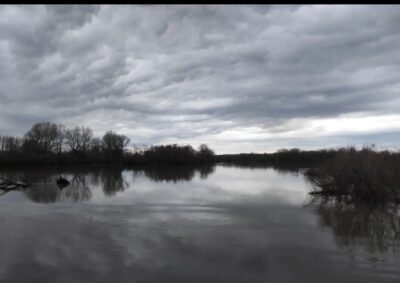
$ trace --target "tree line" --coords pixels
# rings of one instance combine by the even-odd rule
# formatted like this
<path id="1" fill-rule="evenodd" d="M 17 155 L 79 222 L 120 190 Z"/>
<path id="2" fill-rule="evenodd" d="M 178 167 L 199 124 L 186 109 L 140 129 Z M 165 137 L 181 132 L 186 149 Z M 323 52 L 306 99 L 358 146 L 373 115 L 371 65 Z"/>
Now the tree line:
<path id="1" fill-rule="evenodd" d="M 135 147 L 135 151 L 131 151 L 126 148 L 131 140 L 126 136 L 112 131 L 108 131 L 100 138 L 93 136 L 93 132 L 91 128 L 83 126 L 75 126 L 67 128 L 65 125 L 48 122 L 40 122 L 34 124 L 22 137 L 8 136 L 0 136 L 0 164 L 45 163 L 71 163 L 94 162 L 122 162 L 132 164 L 141 164 L 174 163 L 180 164 L 189 163 L 201 163 L 213 161 L 214 153 L 207 145 L 203 144 L 196 149 L 189 145 L 166 145 L 146 147 Z"/>
<path id="2" fill-rule="evenodd" d="M 112 153 L 117 155 L 122 153 L 124 148 L 129 142 L 129 138 L 124 135 L 118 134 L 112 131 L 107 131 L 101 139 L 93 137 L 93 131 L 89 127 L 79 126 L 68 128 L 61 124 L 57 124 L 49 122 L 40 122 L 35 124 L 26 132 L 22 138 L 11 136 L 0 136 L 0 148 L 2 153 L 8 152 L 11 153 L 43 154 L 54 153 L 60 154 L 64 152 L 82 153 L 83 154 L 91 151 L 94 152 Z"/>
<path id="3" fill-rule="evenodd" d="M 334 158 L 339 149 L 331 149 L 313 150 L 307 151 L 296 148 L 291 149 L 281 149 L 273 153 L 251 153 L 229 154 L 217 155 L 216 161 L 230 164 L 234 164 L 254 166 L 275 166 L 292 168 L 305 167 L 312 167 L 323 163 Z"/>
<path id="4" fill-rule="evenodd" d="M 205 144 L 201 144 L 196 150 L 190 145 L 179 145 L 175 144 L 152 146 L 132 146 L 129 150 L 127 146 L 131 140 L 126 136 L 109 130 L 101 137 L 94 137 L 92 129 L 84 126 L 67 127 L 63 125 L 49 122 L 36 123 L 21 137 L 0 135 L 0 164 L 64 164 L 87 163 L 110 163 L 115 162 L 134 165 L 181 164 L 188 164 L 221 163 L 248 166 L 272 166 L 282 168 L 317 167 L 336 158 L 337 155 L 347 151 L 347 149 L 327 149 L 308 151 L 301 150 L 297 148 L 279 150 L 273 153 L 248 153 L 215 155 L 214 151 Z M 378 156 L 400 156 L 400 153 L 378 152 Z"/>

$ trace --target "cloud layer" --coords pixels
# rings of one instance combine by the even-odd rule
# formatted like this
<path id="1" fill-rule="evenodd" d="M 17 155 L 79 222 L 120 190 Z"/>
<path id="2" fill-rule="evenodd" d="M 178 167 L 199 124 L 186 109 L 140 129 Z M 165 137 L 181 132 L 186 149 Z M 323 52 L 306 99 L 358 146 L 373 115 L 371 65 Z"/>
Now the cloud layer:
<path id="1" fill-rule="evenodd" d="M 80 124 L 92 127 L 96 135 L 100 136 L 107 130 L 112 129 L 127 135 L 137 144 L 188 143 L 195 145 L 206 142 L 219 153 L 232 152 L 264 152 L 283 147 L 317 148 L 351 144 L 363 144 L 375 142 L 388 147 L 397 147 L 400 135 L 400 15 L 400 8 L 396 6 L 26 6 L 1 6 L 0 12 L 0 133 L 21 135 L 35 122 L 46 120 L 72 125 Z"/>

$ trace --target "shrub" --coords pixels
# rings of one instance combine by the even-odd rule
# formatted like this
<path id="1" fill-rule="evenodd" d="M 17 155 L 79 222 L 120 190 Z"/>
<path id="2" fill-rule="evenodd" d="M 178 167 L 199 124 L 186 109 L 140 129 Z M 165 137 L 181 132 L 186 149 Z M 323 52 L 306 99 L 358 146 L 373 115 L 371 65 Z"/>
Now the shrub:
<path id="1" fill-rule="evenodd" d="M 398 153 L 380 152 L 375 151 L 372 147 L 367 147 L 360 150 L 350 147 L 351 148 L 342 149 L 337 152 L 334 158 L 316 169 L 309 170 L 306 174 L 309 180 L 315 185 L 313 194 L 332 195 L 338 195 L 370 201 L 378 201 L 399 200 L 400 186 L 399 164 L 400 160 Z"/>

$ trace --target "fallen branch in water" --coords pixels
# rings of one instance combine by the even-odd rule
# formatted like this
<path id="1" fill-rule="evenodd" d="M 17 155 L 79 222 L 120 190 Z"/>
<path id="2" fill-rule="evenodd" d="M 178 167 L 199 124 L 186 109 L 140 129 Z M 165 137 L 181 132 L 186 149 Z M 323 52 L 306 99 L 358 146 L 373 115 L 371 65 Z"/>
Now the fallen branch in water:
<path id="1" fill-rule="evenodd" d="M 14 181 L 7 179 L 3 177 L 0 177 L 1 182 L 0 183 L 0 189 L 5 190 L 10 190 L 21 189 L 25 188 L 29 186 L 28 184 L 20 181 Z"/>

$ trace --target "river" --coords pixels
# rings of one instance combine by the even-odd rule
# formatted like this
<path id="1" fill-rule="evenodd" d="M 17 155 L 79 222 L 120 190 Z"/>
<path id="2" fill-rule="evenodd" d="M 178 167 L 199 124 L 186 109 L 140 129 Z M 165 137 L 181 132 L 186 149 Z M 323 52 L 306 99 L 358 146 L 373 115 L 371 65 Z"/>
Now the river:
<path id="1" fill-rule="evenodd" d="M 395 206 L 374 207 L 331 200 L 313 199 L 308 194 L 312 186 L 299 172 L 269 168 L 252 168 L 218 165 L 196 168 L 190 167 L 126 168 L 113 167 L 1 169 L 0 176 L 15 180 L 22 180 L 32 185 L 24 191 L 0 191 L 0 282 L 232 282 L 363 282 L 400 282 L 400 214 Z M 60 189 L 54 181 L 60 174 L 72 183 Z"/>

